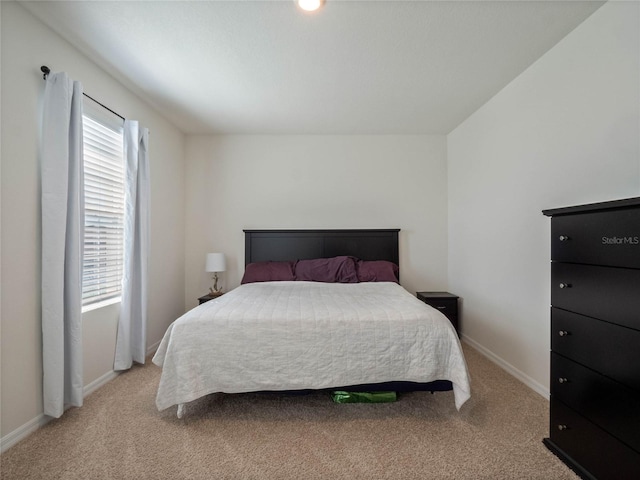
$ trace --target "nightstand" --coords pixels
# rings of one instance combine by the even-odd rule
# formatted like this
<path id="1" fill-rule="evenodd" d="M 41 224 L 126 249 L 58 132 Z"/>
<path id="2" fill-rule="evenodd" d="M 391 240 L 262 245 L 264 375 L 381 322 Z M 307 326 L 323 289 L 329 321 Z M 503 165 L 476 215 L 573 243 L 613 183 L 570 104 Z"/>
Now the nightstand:
<path id="1" fill-rule="evenodd" d="M 214 295 L 210 293 L 198 298 L 199 304 L 207 303 L 206 302 L 219 297 L 223 295 L 223 293 L 221 293 Z"/>
<path id="2" fill-rule="evenodd" d="M 417 298 L 420 300 L 442 312 L 451 322 L 459 336 L 460 334 L 458 327 L 458 296 L 452 294 L 447 292 L 417 292 Z"/>

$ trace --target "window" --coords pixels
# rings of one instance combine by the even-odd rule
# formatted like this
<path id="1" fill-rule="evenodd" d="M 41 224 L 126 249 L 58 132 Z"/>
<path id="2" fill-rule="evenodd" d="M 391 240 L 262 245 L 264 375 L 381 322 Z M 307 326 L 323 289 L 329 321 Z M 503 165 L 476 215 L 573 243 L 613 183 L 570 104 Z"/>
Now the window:
<path id="1" fill-rule="evenodd" d="M 85 113 L 83 117 L 85 212 L 83 280 L 82 292 L 83 308 L 107 301 L 114 302 L 120 300 L 122 273 L 124 258 L 124 154 L 122 122 L 109 117 L 106 111 L 101 112 L 98 107 L 93 107 L 85 104 Z"/>

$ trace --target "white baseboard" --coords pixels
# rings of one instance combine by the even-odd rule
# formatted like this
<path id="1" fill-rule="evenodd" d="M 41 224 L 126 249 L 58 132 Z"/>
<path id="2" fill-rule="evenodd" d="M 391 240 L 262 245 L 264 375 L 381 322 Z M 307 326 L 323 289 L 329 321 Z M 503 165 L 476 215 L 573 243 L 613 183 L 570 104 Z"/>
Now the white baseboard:
<path id="1" fill-rule="evenodd" d="M 97 379 L 87 385 L 83 389 L 83 396 L 85 397 L 92 393 L 105 384 L 112 380 L 118 376 L 120 372 L 115 371 L 111 371 L 106 373 Z"/>
<path id="2" fill-rule="evenodd" d="M 39 415 L 0 439 L 0 453 L 3 453 L 10 448 L 29 435 L 49 422 L 53 418 L 42 414 Z M 107 373 L 83 387 L 83 397 L 86 397 L 111 380 L 118 376 L 119 372 L 112 371 Z"/>
<path id="3" fill-rule="evenodd" d="M 0 453 L 4 452 L 35 431 L 49 422 L 52 418 L 40 413 L 38 416 L 1 438 L 0 439 Z M 106 373 L 83 388 L 83 397 L 87 396 L 118 376 L 120 372 L 115 371 L 111 371 Z M 148 347 L 146 352 L 147 356 L 154 354 L 160 344 L 160 340 L 154 344 Z"/>
<path id="4" fill-rule="evenodd" d="M 6 435 L 0 439 L 0 453 L 3 453 L 23 439 L 49 422 L 51 418 L 44 415 L 45 414 L 40 414 L 39 416 L 33 419 Z"/>
<path id="5" fill-rule="evenodd" d="M 112 371 L 105 374 L 84 387 L 83 392 L 84 398 L 102 386 L 115 378 L 122 372 L 120 371 Z M 153 354 L 157 349 L 160 343 L 160 340 L 154 344 L 148 347 L 146 351 L 146 356 Z"/>
<path id="6" fill-rule="evenodd" d="M 550 395 L 549 389 L 538 382 L 503 359 L 474 340 L 462 334 L 462 341 L 470 346 L 494 363 L 519 380 L 534 391 L 549 401 Z"/>
<path id="7" fill-rule="evenodd" d="M 146 355 L 148 356 L 154 354 L 161 342 L 162 341 L 159 341 L 155 343 L 147 348 Z"/>

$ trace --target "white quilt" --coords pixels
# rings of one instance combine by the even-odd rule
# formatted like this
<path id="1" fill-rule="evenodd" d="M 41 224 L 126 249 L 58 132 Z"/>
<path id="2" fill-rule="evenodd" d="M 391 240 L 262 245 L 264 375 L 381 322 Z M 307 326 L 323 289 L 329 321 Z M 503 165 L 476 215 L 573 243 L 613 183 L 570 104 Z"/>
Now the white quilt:
<path id="1" fill-rule="evenodd" d="M 170 325 L 153 359 L 163 369 L 156 400 L 159 411 L 216 392 L 236 393 L 265 390 L 317 389 L 389 381 L 429 382 L 436 380 L 451 380 L 457 409 L 470 397 L 468 372 L 456 332 L 444 315 L 420 301 L 396 283 L 379 283 L 336 284 L 294 281 L 245 284 L 216 299 L 192 309 Z"/>

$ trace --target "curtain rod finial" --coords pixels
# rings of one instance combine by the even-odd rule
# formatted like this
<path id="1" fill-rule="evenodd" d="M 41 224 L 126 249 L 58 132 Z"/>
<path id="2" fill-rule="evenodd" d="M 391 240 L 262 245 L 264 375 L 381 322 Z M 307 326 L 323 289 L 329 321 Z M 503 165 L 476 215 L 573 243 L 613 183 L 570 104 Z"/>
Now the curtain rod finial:
<path id="1" fill-rule="evenodd" d="M 48 75 L 49 75 L 50 71 L 49 67 L 45 66 L 41 66 L 40 69 L 43 74 L 43 79 L 47 80 L 46 79 Z"/>

